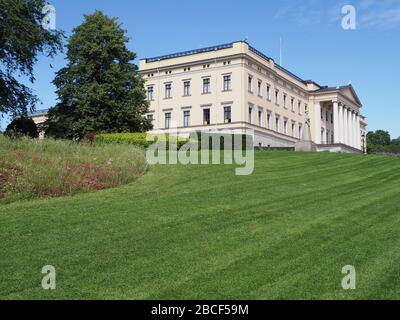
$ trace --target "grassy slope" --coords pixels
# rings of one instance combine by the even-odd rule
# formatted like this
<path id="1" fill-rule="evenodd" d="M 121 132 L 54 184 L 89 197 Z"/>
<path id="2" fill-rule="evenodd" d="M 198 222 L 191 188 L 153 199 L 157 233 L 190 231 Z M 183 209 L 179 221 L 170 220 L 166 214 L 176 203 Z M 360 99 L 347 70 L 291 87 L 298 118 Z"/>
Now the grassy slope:
<path id="1" fill-rule="evenodd" d="M 131 185 L 109 190 L 67 198 L 17 203 L 0 207 L 0 298 L 127 298 L 131 299 L 214 298 L 324 298 L 400 298 L 400 200 L 400 159 L 371 156 L 336 154 L 307 154 L 284 152 L 258 152 L 256 156 L 255 173 L 250 176 L 236 177 L 232 166 L 169 166 L 153 167 L 151 171 Z M 47 264 L 55 265 L 57 272 L 57 290 L 47 291 L 41 289 L 41 267 Z M 352 291 L 341 290 L 342 267 L 348 264 L 355 265 L 357 272 L 357 289 Z"/>

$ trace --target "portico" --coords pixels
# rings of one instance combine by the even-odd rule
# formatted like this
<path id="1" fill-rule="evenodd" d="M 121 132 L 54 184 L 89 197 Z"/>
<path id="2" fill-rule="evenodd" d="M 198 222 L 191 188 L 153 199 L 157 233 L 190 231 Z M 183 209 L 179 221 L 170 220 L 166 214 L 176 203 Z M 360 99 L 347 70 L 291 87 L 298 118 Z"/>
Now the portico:
<path id="1" fill-rule="evenodd" d="M 313 132 L 314 141 L 316 142 L 318 150 L 323 151 L 334 151 L 357 152 L 362 152 L 363 148 L 362 141 L 362 137 L 360 127 L 360 110 L 362 106 L 360 101 L 351 85 L 346 86 L 331 88 L 327 87 L 316 91 L 314 96 L 313 121 L 314 125 Z"/>

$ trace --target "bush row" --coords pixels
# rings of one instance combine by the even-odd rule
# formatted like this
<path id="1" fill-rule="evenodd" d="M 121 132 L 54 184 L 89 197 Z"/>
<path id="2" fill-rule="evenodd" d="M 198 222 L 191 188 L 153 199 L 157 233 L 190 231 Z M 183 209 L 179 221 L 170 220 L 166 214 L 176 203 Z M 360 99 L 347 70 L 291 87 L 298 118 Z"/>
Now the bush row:
<path id="1" fill-rule="evenodd" d="M 165 141 L 168 149 L 171 138 L 167 135 L 149 135 L 145 133 L 119 133 L 103 134 L 99 134 L 95 135 L 94 142 L 107 143 L 126 143 L 145 148 L 147 148 L 151 145 L 156 141 Z M 187 143 L 190 140 L 187 138 L 179 138 L 173 140 L 177 142 L 178 148 Z M 147 136 L 152 137 L 152 140 L 148 141 Z"/>
<path id="2" fill-rule="evenodd" d="M 111 134 L 97 134 L 95 137 L 95 142 L 106 143 L 127 143 L 142 147 L 147 148 L 156 141 L 166 141 L 166 148 L 169 149 L 171 139 L 169 135 L 153 135 L 153 141 L 147 141 L 147 133 L 113 133 Z M 235 149 L 235 136 L 238 135 L 230 134 L 206 133 L 200 134 L 199 131 L 196 135 L 196 140 L 192 140 L 195 144 L 197 141 L 199 149 L 200 149 L 202 145 L 207 145 L 207 141 L 202 141 L 202 139 L 208 139 L 208 147 L 210 150 L 214 148 L 219 149 L 224 149 L 225 139 L 230 138 L 232 149 Z M 247 140 L 245 134 L 240 134 L 241 144 L 242 150 L 248 150 L 253 148 L 253 140 L 251 136 Z M 173 141 L 177 143 L 178 149 L 191 140 L 188 138 L 179 137 L 178 139 L 174 138 Z"/>

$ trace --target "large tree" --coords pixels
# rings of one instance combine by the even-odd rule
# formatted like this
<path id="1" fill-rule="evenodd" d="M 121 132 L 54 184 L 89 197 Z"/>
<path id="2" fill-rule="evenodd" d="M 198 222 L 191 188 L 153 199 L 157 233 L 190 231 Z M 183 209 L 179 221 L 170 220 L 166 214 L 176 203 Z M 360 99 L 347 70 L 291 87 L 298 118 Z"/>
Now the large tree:
<path id="1" fill-rule="evenodd" d="M 38 129 L 34 121 L 30 118 L 22 116 L 23 117 L 18 117 L 13 120 L 7 127 L 5 131 L 5 134 L 12 137 L 23 135 L 33 138 L 37 138 L 39 135 Z"/>
<path id="2" fill-rule="evenodd" d="M 391 144 L 391 139 L 390 135 L 388 131 L 381 130 L 377 130 L 374 132 L 372 131 L 367 133 L 367 144 L 370 145 L 374 145 L 387 146 Z"/>
<path id="3" fill-rule="evenodd" d="M 54 83 L 57 87 L 58 103 L 49 113 L 47 134 L 53 136 L 77 139 L 81 138 L 88 132 L 137 132 L 151 129 L 151 123 L 144 116 L 148 109 L 143 79 L 139 73 L 137 67 L 132 61 L 136 58 L 136 54 L 128 49 L 126 31 L 122 29 L 116 18 L 110 18 L 97 10 L 93 15 L 84 15 L 84 22 L 74 29 L 67 45 L 67 66 L 58 71 Z"/>
<path id="4" fill-rule="evenodd" d="M 30 88 L 18 81 L 16 77 L 25 76 L 32 82 L 34 81 L 33 67 L 37 59 L 38 54 L 42 53 L 48 56 L 54 56 L 61 47 L 61 42 L 62 32 L 49 30 L 42 27 L 45 16 L 42 11 L 47 2 L 44 0 L 0 0 L 0 113 L 10 113 L 12 116 L 24 114 L 34 109 L 37 99 Z"/>

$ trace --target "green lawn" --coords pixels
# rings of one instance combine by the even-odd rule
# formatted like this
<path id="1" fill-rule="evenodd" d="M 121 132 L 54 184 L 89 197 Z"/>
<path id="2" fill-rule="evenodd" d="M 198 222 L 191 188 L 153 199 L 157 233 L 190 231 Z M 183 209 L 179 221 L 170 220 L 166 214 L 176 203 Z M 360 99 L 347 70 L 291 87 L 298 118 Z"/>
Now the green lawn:
<path id="1" fill-rule="evenodd" d="M 257 152 L 254 174 L 247 176 L 234 176 L 234 166 L 157 166 L 131 184 L 122 187 L 69 197 L 16 203 L 0 206 L 0 299 L 104 298 L 119 299 L 288 299 L 318 298 L 324 299 L 377 298 L 400 298 L 400 159 L 374 156 L 320 153 L 270 152 Z M 355 266 L 357 273 L 357 290 L 346 291 L 341 288 L 342 267 L 349 264 Z M 41 288 L 42 267 L 48 264 L 55 266 L 57 273 L 57 289 L 46 291 Z"/>

